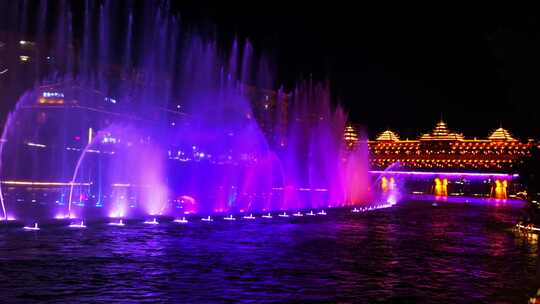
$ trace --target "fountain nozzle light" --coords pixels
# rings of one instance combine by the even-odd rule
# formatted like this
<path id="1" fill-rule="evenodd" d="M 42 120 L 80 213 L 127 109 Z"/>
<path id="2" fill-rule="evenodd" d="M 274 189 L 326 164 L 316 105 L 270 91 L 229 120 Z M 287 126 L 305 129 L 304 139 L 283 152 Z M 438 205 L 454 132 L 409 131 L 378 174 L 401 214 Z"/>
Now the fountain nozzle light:
<path id="1" fill-rule="evenodd" d="M 182 219 L 176 219 L 172 222 L 179 223 L 188 223 L 188 222 L 185 217 L 182 217 Z"/>
<path id="2" fill-rule="evenodd" d="M 249 216 L 245 216 L 243 217 L 244 219 L 253 220 L 256 218 L 250 213 L 250 215 Z"/>
<path id="3" fill-rule="evenodd" d="M 224 217 L 224 220 L 226 220 L 233 221 L 237 219 L 233 217 L 232 214 L 227 217 Z"/>
<path id="4" fill-rule="evenodd" d="M 207 222 L 212 222 L 213 220 L 209 215 L 207 218 L 203 218 L 200 220 Z"/>
<path id="5" fill-rule="evenodd" d="M 82 219 L 81 222 L 77 224 L 75 223 L 70 224 L 69 227 L 72 228 L 86 228 L 85 224 L 84 226 L 84 222 Z"/>
<path id="6" fill-rule="evenodd" d="M 144 224 L 155 225 L 159 224 L 159 223 L 156 218 L 153 218 L 150 222 L 150 220 L 145 221 Z"/>
<path id="7" fill-rule="evenodd" d="M 24 230 L 31 231 L 37 231 L 41 229 L 38 227 L 38 223 L 36 223 L 38 222 L 34 223 L 34 226 L 27 226 L 23 227 Z"/>
<path id="8" fill-rule="evenodd" d="M 109 225 L 114 226 L 125 226 L 125 224 L 121 218 L 118 222 L 110 222 Z"/>

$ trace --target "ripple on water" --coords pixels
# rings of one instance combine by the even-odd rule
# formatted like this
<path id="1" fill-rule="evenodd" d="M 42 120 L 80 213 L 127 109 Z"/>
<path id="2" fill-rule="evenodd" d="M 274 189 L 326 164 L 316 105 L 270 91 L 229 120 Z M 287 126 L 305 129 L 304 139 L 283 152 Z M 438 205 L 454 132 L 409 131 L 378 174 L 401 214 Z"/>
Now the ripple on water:
<path id="1" fill-rule="evenodd" d="M 240 301 L 265 302 L 411 302 L 434 303 L 469 302 L 525 302 L 540 287 L 537 273 L 538 257 L 536 245 L 518 238 L 508 230 L 519 210 L 511 206 L 467 205 L 456 204 L 449 208 L 432 208 L 429 202 L 406 202 L 396 207 L 360 215 L 335 210 L 326 217 L 307 217 L 299 221 L 278 220 L 228 223 L 224 224 L 217 221 L 211 225 L 193 223 L 188 226 L 165 224 L 149 228 L 134 223 L 121 228 L 106 226 L 90 226 L 82 232 L 59 228 L 43 229 L 37 234 L 16 231 L 0 231 L 0 293 L 4 302 L 152 302 L 236 302 Z"/>

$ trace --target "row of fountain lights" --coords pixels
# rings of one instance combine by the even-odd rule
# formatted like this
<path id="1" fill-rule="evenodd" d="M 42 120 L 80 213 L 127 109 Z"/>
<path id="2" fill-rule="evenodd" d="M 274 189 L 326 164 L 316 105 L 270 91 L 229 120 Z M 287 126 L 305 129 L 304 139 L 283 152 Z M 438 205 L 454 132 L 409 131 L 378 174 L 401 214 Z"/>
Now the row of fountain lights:
<path id="1" fill-rule="evenodd" d="M 392 201 L 373 206 L 360 208 L 355 208 L 350 211 L 353 213 L 361 213 L 380 209 L 387 208 L 394 206 L 396 203 Z M 323 216 L 328 215 L 324 209 L 316 213 L 312 210 L 306 213 L 298 212 L 292 214 L 293 217 L 314 216 Z M 79 223 L 72 223 L 67 227 L 74 228 L 85 228 L 87 227 L 82 219 Z M 40 230 L 37 222 L 32 226 L 27 226 L 23 227 L 24 230 L 31 231 L 35 231 Z M 144 224 L 149 225 L 155 225 L 159 224 L 156 217 L 151 219 L 143 222 Z M 173 220 L 173 222 L 183 224 L 189 223 L 185 216 L 181 218 Z M 109 223 L 109 225 L 114 226 L 125 226 L 123 219 L 119 219 L 119 221 Z M 227 217 L 223 217 L 223 220 L 230 221 L 234 221 L 238 219 L 231 214 Z M 215 220 L 210 216 L 201 218 L 201 221 L 206 222 L 212 222 Z M 246 220 L 254 220 L 257 218 L 252 214 L 241 217 Z M 291 216 L 285 212 L 276 215 L 279 217 L 284 218 L 288 218 Z M 270 219 L 274 217 L 271 213 L 267 213 L 269 214 L 262 215 L 261 218 Z"/>

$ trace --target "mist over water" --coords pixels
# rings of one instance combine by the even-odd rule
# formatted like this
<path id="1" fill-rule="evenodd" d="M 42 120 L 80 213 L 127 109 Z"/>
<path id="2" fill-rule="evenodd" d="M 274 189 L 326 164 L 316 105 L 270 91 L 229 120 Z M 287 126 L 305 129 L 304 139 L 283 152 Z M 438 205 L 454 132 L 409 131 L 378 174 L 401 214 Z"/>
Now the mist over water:
<path id="1" fill-rule="evenodd" d="M 273 63 L 247 41 L 235 40 L 225 47 L 212 35 L 201 35 L 194 31 L 186 31 L 178 15 L 172 14 L 167 1 L 92 1 L 76 2 L 43 0 L 35 3 L 26 1 L 3 3 L 0 40 L 14 52 L 28 59 L 9 64 L 11 82 L 30 78 L 34 84 L 22 94 L 4 126 L 0 152 L 1 180 L 68 183 L 50 190 L 25 194 L 6 184 L 2 185 L 2 217 L 11 216 L 25 220 L 58 217 L 128 217 L 152 215 L 176 216 L 189 213 L 252 212 L 322 208 L 366 203 L 370 198 L 367 175 L 367 143 L 361 143 L 351 150 L 343 143 L 343 132 L 347 118 L 345 112 L 331 100 L 330 85 L 309 80 L 299 82 L 290 93 L 280 89 L 271 72 Z"/>

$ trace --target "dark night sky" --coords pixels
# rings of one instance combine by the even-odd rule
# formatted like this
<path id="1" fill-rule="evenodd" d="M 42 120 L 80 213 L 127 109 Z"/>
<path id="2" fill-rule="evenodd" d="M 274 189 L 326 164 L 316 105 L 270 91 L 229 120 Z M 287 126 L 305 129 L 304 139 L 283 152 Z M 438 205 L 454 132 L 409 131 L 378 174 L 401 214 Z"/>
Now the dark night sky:
<path id="1" fill-rule="evenodd" d="M 349 113 L 351 121 L 366 125 L 371 136 L 388 127 L 397 131 L 402 138 L 413 138 L 431 129 L 442 115 L 452 129 L 471 137 L 483 137 L 501 124 L 520 139 L 533 138 L 540 139 L 540 127 L 536 104 L 540 99 L 540 12 L 532 7 L 496 7 L 492 4 L 481 8 L 467 6 L 429 7 L 407 3 L 399 7 L 389 3 L 378 5 L 350 4 L 329 2 L 300 4 L 295 1 L 281 2 L 267 2 L 253 1 L 242 4 L 224 0 L 219 4 L 204 0 L 172 1 L 174 10 L 181 14 L 184 26 L 209 30 L 217 34 L 220 40 L 229 41 L 236 37 L 250 39 L 258 51 L 269 53 L 277 68 L 276 80 L 290 90 L 296 80 L 312 76 L 316 80 L 330 80 L 334 94 Z"/>
<path id="2" fill-rule="evenodd" d="M 349 112 L 352 121 L 367 125 L 370 133 L 376 133 L 387 127 L 397 130 L 402 137 L 415 137 L 422 131 L 429 131 L 442 114 L 451 128 L 468 136 L 485 137 L 487 133 L 501 124 L 523 140 L 529 137 L 539 138 L 538 115 L 534 107 L 540 96 L 540 33 L 538 13 L 532 8 L 485 7 L 481 9 L 469 7 L 391 7 L 358 6 L 358 3 L 331 7 L 329 2 L 292 7 L 284 4 L 254 2 L 236 6 L 230 2 L 217 5 L 202 1 L 175 2 L 187 24 L 215 24 L 219 36 L 226 37 L 248 37 L 257 48 L 269 51 L 277 62 L 278 80 L 288 86 L 301 77 L 308 77 L 311 73 L 315 79 L 330 79 L 334 93 Z"/>

